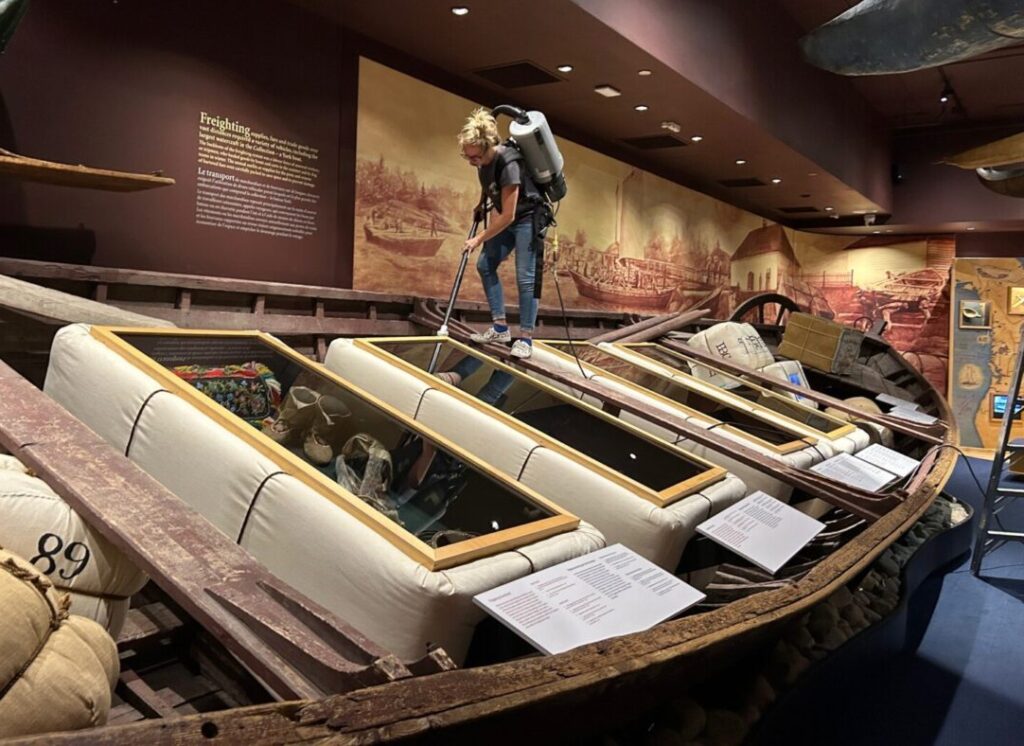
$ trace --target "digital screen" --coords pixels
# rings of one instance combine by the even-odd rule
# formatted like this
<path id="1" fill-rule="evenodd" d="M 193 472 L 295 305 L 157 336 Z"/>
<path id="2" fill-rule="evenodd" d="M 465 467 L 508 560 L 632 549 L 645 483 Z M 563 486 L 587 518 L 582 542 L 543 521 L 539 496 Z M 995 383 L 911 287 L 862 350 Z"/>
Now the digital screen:
<path id="1" fill-rule="evenodd" d="M 1008 395 L 993 394 L 992 399 L 992 419 L 1000 419 L 1005 415 L 1008 399 Z M 1019 420 L 1024 409 L 1024 397 L 1017 397 L 1013 415 L 1013 420 Z"/>

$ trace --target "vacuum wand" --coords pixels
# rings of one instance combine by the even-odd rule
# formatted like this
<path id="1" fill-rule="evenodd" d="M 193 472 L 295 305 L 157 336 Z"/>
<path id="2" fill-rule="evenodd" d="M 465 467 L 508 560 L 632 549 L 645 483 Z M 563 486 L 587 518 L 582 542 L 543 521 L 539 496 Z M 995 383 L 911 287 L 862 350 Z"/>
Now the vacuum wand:
<path id="1" fill-rule="evenodd" d="M 468 250 L 463 250 L 460 263 L 445 311 L 443 322 L 437 332 L 437 336 L 448 336 L 448 325 L 468 262 L 469 254 Z M 436 369 L 441 346 L 439 342 L 435 345 L 427 372 L 433 374 Z M 476 217 L 468 234 L 468 238 L 474 238 L 482 221 L 482 217 Z"/>

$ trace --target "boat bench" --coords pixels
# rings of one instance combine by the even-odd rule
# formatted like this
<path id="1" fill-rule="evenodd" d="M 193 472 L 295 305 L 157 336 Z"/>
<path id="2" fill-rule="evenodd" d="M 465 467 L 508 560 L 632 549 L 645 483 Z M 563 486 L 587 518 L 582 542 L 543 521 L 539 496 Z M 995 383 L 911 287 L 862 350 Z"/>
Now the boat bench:
<path id="1" fill-rule="evenodd" d="M 373 640 L 405 661 L 418 660 L 434 646 L 443 647 L 454 660 L 461 663 L 477 624 L 486 614 L 472 602 L 472 596 L 535 571 L 606 546 L 603 536 L 586 522 L 569 532 L 443 570 L 430 571 L 387 540 L 239 438 L 93 337 L 87 324 L 63 327 L 54 338 L 44 391 L 249 552 L 277 576 L 338 615 Z"/>
<path id="2" fill-rule="evenodd" d="M 738 501 L 749 492 L 745 484 L 733 474 L 662 508 L 637 493 L 543 444 L 540 440 L 474 407 L 448 391 L 449 386 L 438 380 L 434 386 L 360 347 L 351 339 L 337 339 L 330 344 L 324 363 L 327 368 L 406 413 L 557 504 L 596 526 L 611 543 L 621 543 L 668 571 L 675 571 L 684 549 L 700 522 Z"/>

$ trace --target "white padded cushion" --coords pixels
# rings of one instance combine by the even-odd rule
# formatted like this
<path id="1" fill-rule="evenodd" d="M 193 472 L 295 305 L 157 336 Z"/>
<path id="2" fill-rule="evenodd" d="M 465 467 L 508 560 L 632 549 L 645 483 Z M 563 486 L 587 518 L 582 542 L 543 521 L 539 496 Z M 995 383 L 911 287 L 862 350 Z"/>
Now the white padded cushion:
<path id="1" fill-rule="evenodd" d="M 175 394 L 160 392 L 153 397 L 140 416 L 128 455 L 136 463 L 235 541 L 252 498 L 265 478 L 281 469 L 256 449 L 233 435 Z"/>
<path id="2" fill-rule="evenodd" d="M 87 325 L 75 324 L 59 329 L 53 340 L 44 391 L 118 450 L 124 452 L 137 413 L 147 398 L 153 393 L 162 389 L 159 383 L 127 362 L 119 355 L 91 336 Z"/>
<path id="3" fill-rule="evenodd" d="M 431 390 L 430 386 L 417 378 L 382 360 L 372 353 L 356 346 L 353 340 L 340 338 L 330 343 L 324 362 L 325 367 L 373 395 L 384 400 L 408 416 L 415 416 L 424 392 Z"/>
<path id="4" fill-rule="evenodd" d="M 687 342 L 689 346 L 718 357 L 756 369 L 759 369 L 775 361 L 773 355 L 764 343 L 756 329 L 748 323 L 722 322 L 692 336 Z M 693 375 L 723 388 L 734 388 L 740 384 L 733 379 L 724 377 L 709 368 L 699 365 L 691 365 Z"/>
<path id="5" fill-rule="evenodd" d="M 707 515 L 708 500 L 694 495 L 662 508 L 555 451 L 541 446 L 532 454 L 523 471 L 521 482 L 539 491 L 543 490 L 565 508 L 584 517 L 602 531 L 610 544 L 622 543 L 656 564 L 671 571 L 675 569 L 687 541 L 692 537 L 696 524 L 691 520 L 694 515 Z M 704 493 L 712 502 L 738 499 L 746 493 L 745 485 L 737 478 L 731 477 L 707 488 Z"/>
<path id="6" fill-rule="evenodd" d="M 455 443 L 514 479 L 518 478 L 523 465 L 532 450 L 538 445 L 537 441 L 452 395 L 444 391 L 430 390 L 425 393 L 416 419 L 442 436 Z M 540 490 L 542 495 L 553 496 L 548 492 Z"/>
<path id="7" fill-rule="evenodd" d="M 123 553 L 92 528 L 41 479 L 20 471 L 0 470 L 0 546 L 25 558 L 41 556 L 34 565 L 49 577 L 58 588 L 71 592 L 72 612 L 96 621 L 116 637 L 127 610 L 128 598 L 144 586 L 148 578 Z"/>
<path id="8" fill-rule="evenodd" d="M 593 527 L 582 523 L 579 530 L 553 537 L 517 551 L 505 552 L 444 571 L 432 572 L 293 477 L 284 475 L 269 479 L 255 505 L 241 543 L 286 582 L 338 613 L 370 638 L 408 662 L 423 657 L 432 646 L 441 645 L 457 662 L 463 659 L 475 626 L 485 615 L 472 601 L 472 596 L 530 573 L 530 558 L 536 570 L 599 549 L 606 543 Z"/>

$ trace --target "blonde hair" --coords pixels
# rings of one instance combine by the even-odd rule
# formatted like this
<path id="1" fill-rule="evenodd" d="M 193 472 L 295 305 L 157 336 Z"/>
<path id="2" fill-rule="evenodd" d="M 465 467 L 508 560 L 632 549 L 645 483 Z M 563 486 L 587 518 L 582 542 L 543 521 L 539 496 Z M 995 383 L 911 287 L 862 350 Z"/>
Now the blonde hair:
<path id="1" fill-rule="evenodd" d="M 458 142 L 460 149 L 470 145 L 480 147 L 485 151 L 489 148 L 498 145 L 501 141 L 498 132 L 496 120 L 487 109 L 481 107 L 476 109 L 470 114 L 458 135 Z"/>

